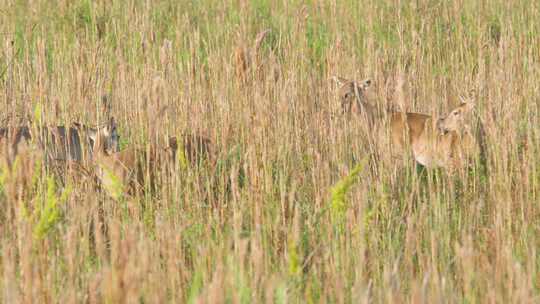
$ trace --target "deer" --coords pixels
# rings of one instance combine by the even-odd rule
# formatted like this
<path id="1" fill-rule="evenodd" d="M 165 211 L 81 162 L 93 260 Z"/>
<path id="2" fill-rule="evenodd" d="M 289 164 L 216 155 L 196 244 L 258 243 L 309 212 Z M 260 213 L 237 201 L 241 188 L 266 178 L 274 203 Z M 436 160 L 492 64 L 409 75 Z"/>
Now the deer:
<path id="1" fill-rule="evenodd" d="M 108 125 L 95 128 L 86 127 L 82 125 L 75 125 L 69 128 L 61 126 L 53 127 L 41 127 L 35 131 L 31 128 L 26 126 L 18 127 L 0 128 L 0 170 L 7 176 L 6 183 L 7 191 L 14 194 L 16 198 L 22 198 L 25 190 L 30 188 L 35 174 L 42 164 L 53 170 L 61 170 L 57 173 L 62 173 L 67 168 L 78 177 L 87 177 L 88 173 L 85 168 L 85 164 L 91 161 L 92 155 L 95 151 L 90 148 L 98 137 L 105 143 L 103 147 L 106 154 L 118 150 L 118 137 L 116 129 L 112 130 Z M 82 141 L 88 141 L 86 147 Z"/>
<path id="2" fill-rule="evenodd" d="M 149 187 L 150 191 L 154 192 L 160 170 L 170 174 L 176 164 L 178 155 L 182 156 L 181 162 L 189 162 L 193 165 L 200 164 L 206 159 L 210 159 L 212 154 L 212 142 L 204 136 L 186 133 L 179 139 L 174 136 L 168 138 L 165 144 L 159 142 L 155 132 L 161 129 L 157 124 L 158 119 L 166 114 L 167 106 L 155 108 L 148 126 L 150 142 L 144 146 L 133 145 L 121 151 L 112 151 L 106 147 L 110 144 L 107 136 L 97 136 L 92 150 L 97 151 L 94 161 L 94 174 L 98 184 L 104 187 L 112 197 L 118 198 L 126 192 L 130 196 Z M 116 128 L 113 120 L 111 124 L 112 129 Z"/>
<path id="3" fill-rule="evenodd" d="M 78 122 L 74 122 L 69 125 L 46 126 L 29 124 L 21 126 L 0 128 L 0 144 L 5 144 L 10 157 L 14 157 L 18 154 L 19 146 L 29 144 L 37 144 L 41 150 L 45 153 L 47 162 L 55 162 L 80 163 L 90 161 L 92 158 L 94 142 L 98 136 L 103 138 L 104 148 L 112 152 L 116 152 L 120 150 L 120 137 L 118 133 L 114 119 L 111 114 L 112 110 L 112 104 L 109 100 L 108 95 L 103 95 L 102 101 L 105 117 L 109 117 L 104 125 L 99 125 L 95 127 L 91 127 Z M 106 132 L 107 136 L 103 137 Z M 114 126 L 110 124 L 113 122 Z"/>
<path id="4" fill-rule="evenodd" d="M 201 164 L 205 160 L 211 160 L 212 144 L 208 138 L 199 135 L 189 134 L 184 134 L 180 140 L 174 136 L 168 138 L 168 142 L 164 145 L 160 145 L 153 141 L 145 147 L 137 146 L 132 146 L 118 152 L 109 153 L 103 145 L 107 138 L 102 137 L 98 137 L 94 144 L 93 151 L 100 151 L 95 155 L 94 164 L 95 173 L 98 183 L 105 188 L 113 198 L 117 198 L 125 194 L 132 195 L 138 193 L 148 187 L 150 191 L 154 191 L 159 172 L 169 172 L 173 171 L 177 163 L 178 152 L 181 151 L 183 156 L 188 163 L 194 166 Z"/>
<path id="5" fill-rule="evenodd" d="M 386 109 L 386 115 L 389 119 L 389 125 L 392 149 L 395 154 L 403 154 L 409 146 L 417 163 L 428 168 L 443 167 L 451 170 L 463 164 L 463 160 L 476 146 L 475 141 L 463 119 L 474 109 L 474 102 L 462 100 L 461 104 L 450 111 L 447 115 L 438 117 L 420 113 L 397 111 Z M 335 75 L 334 79 L 339 86 L 338 92 L 343 114 L 357 113 L 364 118 L 370 127 L 379 127 L 384 116 L 384 112 L 378 110 L 378 108 L 368 102 L 366 96 L 366 92 L 372 83 L 370 79 L 359 81 L 349 80 Z"/>
<path id="6" fill-rule="evenodd" d="M 34 129 L 28 126 L 8 127 L 0 128 L 0 144 L 6 144 L 10 157 L 15 157 L 18 153 L 20 144 L 37 144 L 46 155 L 48 161 L 81 162 L 92 159 L 93 147 L 97 137 L 104 137 L 104 131 L 107 135 L 103 138 L 104 144 L 103 148 L 115 152 L 119 151 L 119 143 L 120 137 L 116 128 L 112 129 L 107 125 L 94 127 L 90 127 L 79 123 L 74 123 L 69 126 L 50 126 L 38 127 Z"/>

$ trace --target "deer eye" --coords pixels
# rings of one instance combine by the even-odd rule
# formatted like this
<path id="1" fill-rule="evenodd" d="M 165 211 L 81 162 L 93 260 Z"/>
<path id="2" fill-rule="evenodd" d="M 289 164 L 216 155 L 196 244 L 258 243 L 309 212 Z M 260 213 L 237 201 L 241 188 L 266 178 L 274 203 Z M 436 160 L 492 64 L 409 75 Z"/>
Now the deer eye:
<path id="1" fill-rule="evenodd" d="M 459 115 L 459 111 L 458 113 L 457 111 L 453 113 L 455 117 L 456 116 Z"/>

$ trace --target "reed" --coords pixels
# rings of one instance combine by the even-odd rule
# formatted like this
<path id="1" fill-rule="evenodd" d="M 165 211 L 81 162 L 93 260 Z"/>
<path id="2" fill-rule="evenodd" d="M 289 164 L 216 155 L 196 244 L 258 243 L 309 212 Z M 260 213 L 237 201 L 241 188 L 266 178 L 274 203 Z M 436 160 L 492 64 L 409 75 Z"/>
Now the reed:
<path id="1" fill-rule="evenodd" d="M 154 189 L 124 197 L 120 186 L 113 185 L 113 195 L 74 173 L 57 174 L 29 150 L 27 156 L 0 162 L 0 303 L 40 302 L 143 303 L 314 303 L 479 302 L 524 303 L 539 302 L 540 292 L 540 204 L 540 133 L 539 96 L 540 12 L 537 1 L 270 1 L 132 1 L 7 1 L 2 2 L 0 29 L 0 127 L 21 125 L 34 116 L 33 124 L 55 126 L 77 122 L 90 126 L 104 125 L 108 111 L 117 121 L 121 149 L 166 147 L 168 138 L 194 134 L 212 142 L 212 162 L 194 164 L 186 153 L 178 152 L 173 166 L 143 166 L 141 173 L 156 176 Z M 460 175 L 449 175 L 443 170 L 416 171 L 413 157 L 390 158 L 390 135 L 381 131 L 376 149 L 383 156 L 373 159 L 364 123 L 341 116 L 340 99 L 330 78 L 334 75 L 373 80 L 365 97 L 382 110 L 390 103 L 398 103 L 403 111 L 423 113 L 437 117 L 450 112 L 471 89 L 475 92 L 472 134 L 483 124 L 485 156 Z M 370 160 L 363 171 L 333 200 L 332 189 L 356 170 L 365 158 Z M 111 109 L 105 109 L 101 98 L 108 95 Z"/>

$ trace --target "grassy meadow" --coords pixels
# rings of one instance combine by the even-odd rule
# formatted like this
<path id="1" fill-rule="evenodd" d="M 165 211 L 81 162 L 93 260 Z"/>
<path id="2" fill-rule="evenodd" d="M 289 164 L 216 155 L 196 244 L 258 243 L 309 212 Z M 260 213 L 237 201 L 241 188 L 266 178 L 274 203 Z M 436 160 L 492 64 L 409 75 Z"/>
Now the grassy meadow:
<path id="1" fill-rule="evenodd" d="M 277 0 L 175 1 L 5 0 L 0 7 L 0 119 L 3 125 L 63 125 L 78 121 L 92 126 L 106 122 L 101 96 L 108 96 L 120 131 L 122 148 L 164 141 L 167 137 L 195 133 L 211 139 L 213 160 L 191 165 L 181 154 L 170 175 L 162 168 L 148 168 L 162 173 L 155 191 L 129 195 L 121 192 L 111 196 L 88 178 L 69 170 L 60 174 L 35 155 L 19 158 L 0 169 L 0 303 L 540 303 L 540 4 L 536 1 L 471 0 L 439 1 L 367 1 Z M 341 115 L 336 85 L 329 80 L 335 75 L 357 79 L 372 78 L 369 101 L 381 108 L 396 103 L 410 111 L 442 115 L 458 104 L 462 95 L 472 99 L 477 107 L 468 120 L 474 131 L 482 126 L 485 154 L 475 156 L 469 168 L 451 176 L 443 170 L 421 171 L 408 154 L 397 160 L 391 157 L 387 130 L 369 130 L 361 119 Z M 378 139 L 375 144 L 366 139 L 369 133 Z"/>

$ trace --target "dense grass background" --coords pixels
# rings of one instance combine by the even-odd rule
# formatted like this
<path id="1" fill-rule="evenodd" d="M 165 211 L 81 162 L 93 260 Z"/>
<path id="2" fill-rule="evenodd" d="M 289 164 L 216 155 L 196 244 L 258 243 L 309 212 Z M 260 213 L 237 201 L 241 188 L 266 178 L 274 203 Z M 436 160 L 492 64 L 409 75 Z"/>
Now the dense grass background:
<path id="1" fill-rule="evenodd" d="M 0 29 L 0 94 L 3 125 L 23 123 L 29 117 L 37 123 L 54 125 L 80 121 L 91 125 L 104 122 L 101 95 L 110 95 L 125 147 L 192 132 L 208 136 L 214 143 L 216 163 L 197 166 L 178 164 L 174 175 L 165 179 L 158 193 L 114 199 L 96 189 L 90 180 L 75 175 L 57 176 L 34 157 L 21 158 L 15 169 L 2 168 L 0 207 L 0 302 L 213 303 L 249 303 L 468 302 L 532 303 L 540 301 L 540 117 L 540 8 L 537 1 L 266 1 L 38 1 L 2 1 Z M 419 173 L 407 154 L 401 163 L 390 158 L 386 131 L 379 130 L 378 161 L 366 163 L 369 147 L 363 122 L 339 116 L 339 102 L 329 78 L 335 74 L 358 79 L 369 77 L 375 81 L 370 100 L 381 107 L 398 102 L 410 111 L 445 113 L 459 102 L 459 95 L 471 96 L 477 106 L 470 125 L 484 124 L 487 154 L 467 171 L 451 177 L 441 171 Z M 257 46 L 257 34 L 270 30 Z M 158 117 L 157 112 L 166 105 L 166 115 Z"/>

